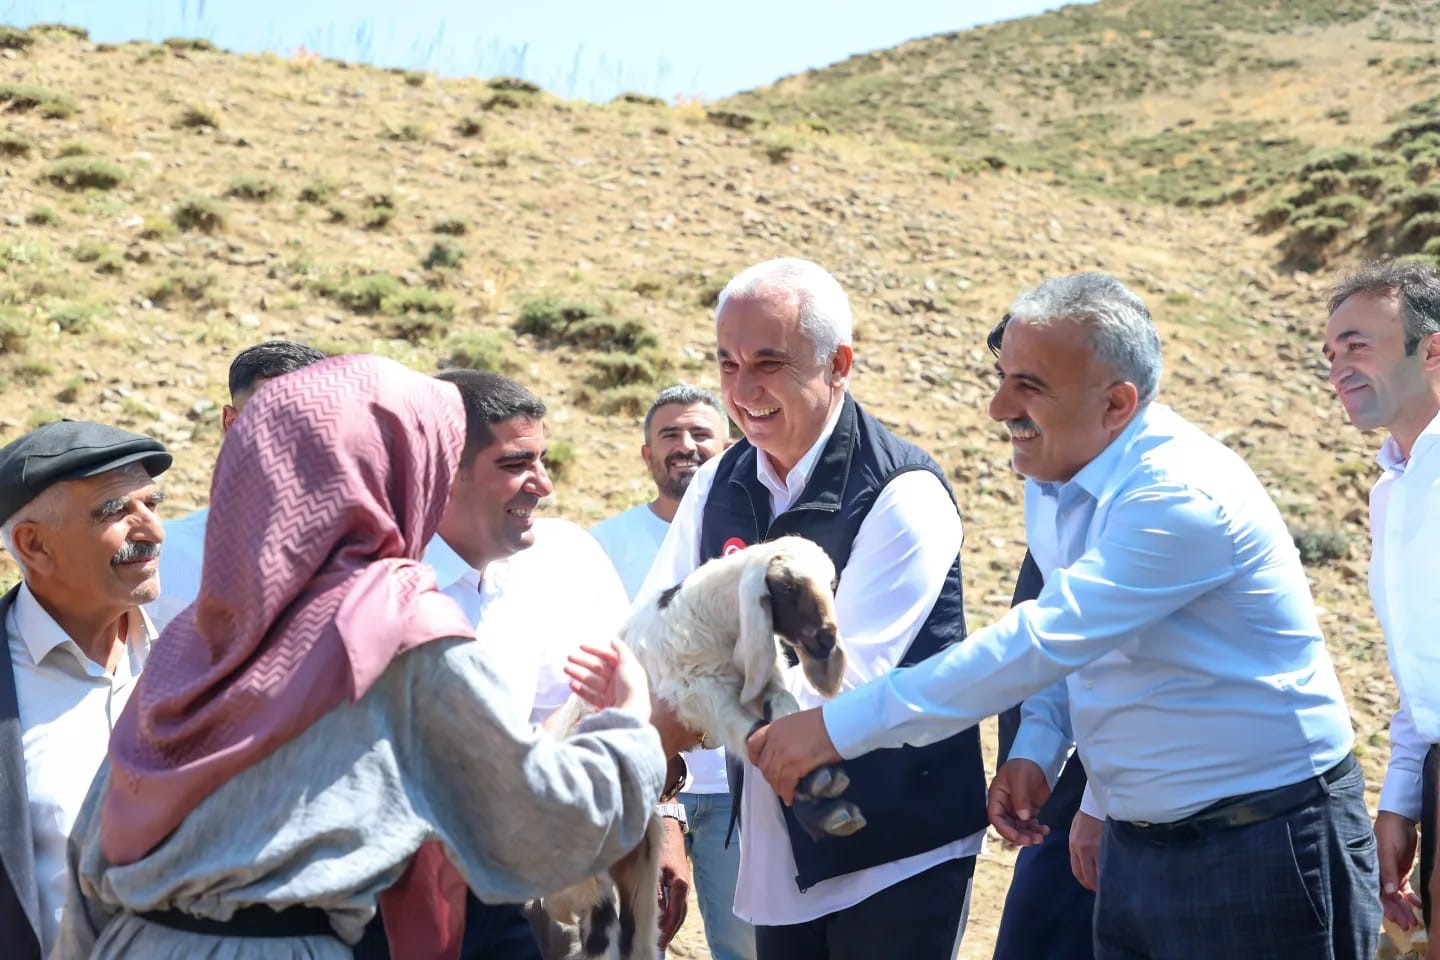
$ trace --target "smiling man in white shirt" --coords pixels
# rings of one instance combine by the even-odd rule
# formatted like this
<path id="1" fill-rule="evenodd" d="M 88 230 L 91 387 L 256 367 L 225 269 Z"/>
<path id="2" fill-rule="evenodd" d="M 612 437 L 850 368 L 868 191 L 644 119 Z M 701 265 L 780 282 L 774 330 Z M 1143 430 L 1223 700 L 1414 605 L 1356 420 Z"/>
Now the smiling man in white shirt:
<path id="1" fill-rule="evenodd" d="M 156 511 L 162 496 L 153 479 L 170 467 L 171 458 L 159 441 L 103 424 L 65 420 L 38 428 L 0 450 L 0 536 L 21 569 L 23 582 L 0 599 L 0 620 L 8 642 L 0 648 L 0 868 L 0 936 L 7 958 L 38 960 L 56 939 L 65 896 L 67 838 L 95 773 L 106 754 L 110 733 L 131 693 L 156 633 L 141 606 L 159 593 L 158 560 L 163 533 Z"/>
<path id="2" fill-rule="evenodd" d="M 1440 741 L 1440 657 L 1434 644 L 1440 617 L 1440 594 L 1434 587 L 1434 562 L 1440 546 L 1440 276 L 1417 264 L 1380 261 L 1365 264 L 1334 287 L 1323 352 L 1330 365 L 1329 379 L 1353 424 L 1364 430 L 1385 429 L 1389 434 L 1376 459 L 1385 471 L 1370 493 L 1373 548 L 1369 579 L 1372 602 L 1385 633 L 1391 670 L 1400 692 L 1400 705 L 1391 722 L 1391 755 L 1374 827 L 1379 852 L 1382 899 L 1387 917 L 1405 929 L 1415 926 L 1408 880 L 1415 857 L 1417 821 L 1422 835 L 1422 888 L 1432 956 L 1440 956 L 1440 931 L 1432 911 L 1438 886 L 1433 870 L 1436 829 L 1437 746 Z"/>
<path id="3" fill-rule="evenodd" d="M 942 470 L 925 452 L 895 436 L 850 398 L 852 316 L 848 298 L 834 277 L 813 262 L 787 258 L 759 263 L 732 279 L 720 296 L 715 330 L 723 403 L 745 438 L 703 467 L 690 484 L 640 596 L 647 597 L 678 582 L 703 562 L 753 543 L 789 534 L 805 535 L 826 549 L 838 572 L 836 611 L 847 652 L 845 684 L 849 687 L 922 658 L 965 637 L 958 552 L 962 541 L 961 519 Z M 851 782 L 844 798 L 860 806 L 868 825 L 849 836 L 811 839 L 754 768 L 746 768 L 740 804 L 740 867 L 734 913 L 755 925 L 758 960 L 871 960 L 878 957 L 948 960 L 956 955 L 965 924 L 970 884 L 985 832 L 984 774 L 977 735 L 973 729 L 920 750 L 883 751 L 846 767 Z M 787 672 L 787 685 L 803 707 L 821 702 L 796 667 Z"/>

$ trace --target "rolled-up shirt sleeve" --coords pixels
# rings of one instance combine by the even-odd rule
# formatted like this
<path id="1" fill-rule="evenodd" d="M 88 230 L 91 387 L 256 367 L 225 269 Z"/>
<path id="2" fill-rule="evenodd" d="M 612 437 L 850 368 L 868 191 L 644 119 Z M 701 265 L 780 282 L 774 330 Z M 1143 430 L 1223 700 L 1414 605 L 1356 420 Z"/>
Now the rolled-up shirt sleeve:
<path id="1" fill-rule="evenodd" d="M 1223 512 L 1214 500 L 1182 484 L 1159 481 L 1124 493 L 1110 508 L 1104 526 L 1078 561 L 1051 574 L 1037 599 L 1018 605 L 995 624 L 915 666 L 895 670 L 824 705 L 823 718 L 833 744 L 843 757 L 852 758 L 882 747 L 928 744 L 959 732 L 1052 685 L 1080 667 L 1109 652 L 1233 575 L 1234 547 Z"/>
<path id="2" fill-rule="evenodd" d="M 1429 745 L 1416 728 L 1407 706 L 1402 700 L 1400 708 L 1394 713 L 1390 726 L 1391 752 L 1378 803 L 1379 810 L 1397 814 L 1415 822 L 1421 819 L 1423 764 Z"/>

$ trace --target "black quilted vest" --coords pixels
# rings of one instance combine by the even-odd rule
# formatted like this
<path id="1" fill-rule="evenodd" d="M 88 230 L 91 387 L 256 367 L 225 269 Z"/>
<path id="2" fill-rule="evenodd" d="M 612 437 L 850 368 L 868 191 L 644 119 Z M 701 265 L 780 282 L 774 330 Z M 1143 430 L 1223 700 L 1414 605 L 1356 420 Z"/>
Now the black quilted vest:
<path id="1" fill-rule="evenodd" d="M 723 555 L 727 546 L 748 545 L 795 533 L 816 542 L 829 554 L 842 581 L 855 537 L 882 489 L 895 477 L 913 470 L 930 470 L 954 497 L 940 467 L 921 449 L 895 436 L 847 396 L 835 428 L 805 488 L 795 503 L 778 517 L 770 517 L 770 493 L 756 477 L 757 449 L 743 439 L 723 454 L 704 508 L 700 541 L 701 562 Z M 783 809 L 798 870 L 796 881 L 802 891 L 820 881 L 926 852 L 975 833 L 986 826 L 986 786 L 977 728 L 973 728 L 928 746 L 882 749 L 843 764 L 852 782 L 845 796 L 861 808 L 868 824 L 850 837 L 810 840 L 787 807 Z M 932 610 L 898 665 L 910 666 L 965 638 L 961 574 L 958 555 Z"/>

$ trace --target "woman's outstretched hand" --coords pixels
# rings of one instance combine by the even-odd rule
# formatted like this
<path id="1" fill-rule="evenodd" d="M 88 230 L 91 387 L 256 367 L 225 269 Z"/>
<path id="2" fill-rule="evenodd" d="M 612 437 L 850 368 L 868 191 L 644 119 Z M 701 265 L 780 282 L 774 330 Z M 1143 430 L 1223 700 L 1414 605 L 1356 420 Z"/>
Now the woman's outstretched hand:
<path id="1" fill-rule="evenodd" d="M 570 656 L 564 669 L 574 693 L 597 709 L 616 708 L 626 710 L 648 723 L 651 716 L 651 705 L 648 681 L 644 669 L 624 642 L 617 639 L 607 646 L 584 644 Z"/>

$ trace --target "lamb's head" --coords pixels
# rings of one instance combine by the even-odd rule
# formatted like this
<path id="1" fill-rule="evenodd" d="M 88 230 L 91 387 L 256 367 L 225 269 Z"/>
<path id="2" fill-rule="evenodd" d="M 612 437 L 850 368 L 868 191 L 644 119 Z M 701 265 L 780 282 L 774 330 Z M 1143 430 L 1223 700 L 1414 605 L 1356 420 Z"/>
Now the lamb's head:
<path id="1" fill-rule="evenodd" d="M 749 703 L 762 693 L 766 676 L 775 663 L 774 636 L 795 651 L 808 682 L 825 697 L 838 694 L 845 669 L 845 655 L 837 627 L 834 599 L 836 576 L 832 561 L 819 545 L 801 537 L 791 536 L 746 548 L 746 568 L 741 578 L 741 636 L 737 642 L 736 659 L 746 674 L 742 702 Z"/>

